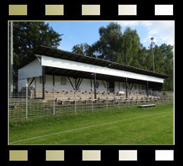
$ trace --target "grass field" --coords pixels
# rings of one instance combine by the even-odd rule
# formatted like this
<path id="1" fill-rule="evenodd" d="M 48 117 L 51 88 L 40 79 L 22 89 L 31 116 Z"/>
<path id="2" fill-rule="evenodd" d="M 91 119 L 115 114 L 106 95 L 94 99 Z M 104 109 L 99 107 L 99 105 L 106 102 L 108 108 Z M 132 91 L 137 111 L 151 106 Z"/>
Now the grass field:
<path id="1" fill-rule="evenodd" d="M 134 107 L 117 109 L 109 110 L 103 110 L 92 113 L 80 113 L 71 115 L 53 116 L 23 120 L 9 121 L 9 144 L 57 144 L 73 144 L 71 145 L 77 144 L 81 145 L 86 144 L 103 144 L 107 145 L 112 144 L 112 145 L 117 144 L 127 145 L 132 144 L 132 145 L 137 144 L 173 144 L 173 104 L 168 104 L 164 105 L 158 105 L 153 108 L 140 108 Z"/>

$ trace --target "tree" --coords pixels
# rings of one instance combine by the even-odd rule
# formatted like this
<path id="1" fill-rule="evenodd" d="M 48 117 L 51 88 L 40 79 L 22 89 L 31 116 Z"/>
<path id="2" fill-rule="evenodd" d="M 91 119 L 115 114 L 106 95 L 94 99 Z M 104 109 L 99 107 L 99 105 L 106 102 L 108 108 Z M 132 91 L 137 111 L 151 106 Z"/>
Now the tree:
<path id="1" fill-rule="evenodd" d="M 160 48 L 163 54 L 164 52 L 165 56 L 165 59 L 169 59 L 169 60 L 173 58 L 173 46 L 169 45 L 168 45 L 164 43 L 164 44 L 161 45 Z"/>
<path id="2" fill-rule="evenodd" d="M 51 27 L 50 28 L 48 23 L 40 22 L 14 22 L 13 25 L 13 38 L 14 58 L 14 66 L 13 64 L 14 72 L 14 81 L 18 80 L 17 79 L 17 72 L 20 65 L 25 59 L 28 56 L 32 54 L 36 47 L 40 46 L 41 45 L 58 48 L 57 47 L 60 45 L 61 37 L 62 35 L 55 32 Z"/>
<path id="3" fill-rule="evenodd" d="M 74 46 L 73 45 L 72 52 L 74 53 L 82 55 L 94 57 L 93 53 L 91 49 L 91 46 L 86 43 L 82 44 L 78 44 Z"/>
<path id="4" fill-rule="evenodd" d="M 121 31 L 121 27 L 119 24 L 115 23 L 111 23 L 105 28 L 106 27 L 101 27 L 99 30 L 100 40 L 95 43 L 91 46 L 94 54 L 96 56 L 99 58 L 116 62 L 118 60 L 118 56 L 121 51 L 122 35 Z"/>
<path id="5" fill-rule="evenodd" d="M 153 47 L 154 57 L 155 71 L 159 73 L 165 73 L 164 68 L 165 67 L 164 60 L 164 55 L 161 50 L 160 47 L 159 48 L 156 44 L 154 48 Z"/>
<path id="6" fill-rule="evenodd" d="M 169 78 L 165 79 L 163 86 L 163 90 L 170 91 L 174 90 L 173 89 L 173 46 L 165 44 L 163 44 L 160 46 L 155 45 L 153 49 L 154 57 L 155 68 L 155 72 L 156 72 L 168 75 L 168 77 Z M 152 53 L 151 49 L 153 48 L 150 48 L 147 52 L 147 59 L 146 63 L 147 69 L 152 71 L 153 70 L 152 61 Z"/>
<path id="7" fill-rule="evenodd" d="M 146 63 L 147 59 L 147 51 L 146 47 L 143 47 L 142 43 L 141 46 L 137 54 L 138 60 L 138 64 L 139 68 L 141 68 L 147 70 L 148 68 L 148 67 Z"/>
<path id="8" fill-rule="evenodd" d="M 131 65 L 133 66 L 140 67 L 138 53 L 140 49 L 141 44 L 140 43 L 140 39 L 138 35 L 136 30 L 132 30 L 128 27 L 125 31 L 123 35 L 122 36 L 121 28 L 122 28 L 119 24 L 111 22 L 106 28 L 102 26 L 99 30 L 100 39 L 96 42 L 90 46 L 87 44 L 79 44 L 74 46 L 72 50 L 73 52 L 84 55 L 91 56 L 111 61 L 120 63 L 121 64 Z"/>
<path id="9" fill-rule="evenodd" d="M 122 44 L 122 48 L 124 52 L 124 58 L 125 56 L 124 60 L 125 64 L 137 67 L 140 67 L 139 62 L 139 57 L 137 55 L 140 49 L 141 44 L 140 43 L 140 39 L 138 35 L 136 30 L 131 30 L 128 26 L 124 32 L 123 37 L 122 35 L 123 40 Z"/>
<path id="10" fill-rule="evenodd" d="M 131 28 L 127 27 L 122 35 L 121 31 L 122 27 L 116 23 L 111 23 L 105 27 L 101 27 L 99 30 L 100 39 L 96 42 L 90 46 L 87 43 L 83 44 L 77 45 L 73 47 L 73 52 L 88 56 L 94 56 L 102 59 L 111 61 L 123 64 L 140 68 L 151 71 L 153 71 L 153 64 L 152 45 L 148 48 L 143 47 L 143 46 L 140 42 L 140 38 L 136 30 L 132 30 Z M 153 49 L 155 68 L 155 72 L 165 74 L 170 77 L 164 81 L 163 90 L 173 90 L 173 46 L 165 44 L 163 44 L 160 46 L 154 45 Z"/>
<path id="11" fill-rule="evenodd" d="M 174 61 L 173 56 L 173 46 L 169 45 L 168 45 L 164 43 L 165 44 L 163 44 L 159 47 L 164 56 L 163 57 L 164 69 L 164 73 L 168 75 L 169 77 L 165 80 L 163 88 L 163 90 L 168 90 L 172 91 L 173 89 L 173 59 Z"/>

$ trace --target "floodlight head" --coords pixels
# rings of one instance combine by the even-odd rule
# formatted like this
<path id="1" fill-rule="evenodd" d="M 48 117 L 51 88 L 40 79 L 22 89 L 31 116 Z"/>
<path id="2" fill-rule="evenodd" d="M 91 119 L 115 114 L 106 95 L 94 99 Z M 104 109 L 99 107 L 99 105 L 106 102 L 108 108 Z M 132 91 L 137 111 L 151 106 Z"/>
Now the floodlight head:
<path id="1" fill-rule="evenodd" d="M 149 38 L 153 41 L 154 39 L 154 37 Z"/>

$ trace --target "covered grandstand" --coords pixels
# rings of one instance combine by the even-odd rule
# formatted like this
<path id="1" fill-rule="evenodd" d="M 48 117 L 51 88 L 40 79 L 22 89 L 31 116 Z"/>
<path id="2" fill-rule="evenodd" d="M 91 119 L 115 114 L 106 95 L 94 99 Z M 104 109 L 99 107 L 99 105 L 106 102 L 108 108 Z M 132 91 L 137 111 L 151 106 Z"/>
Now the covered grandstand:
<path id="1" fill-rule="evenodd" d="M 105 100 L 106 98 L 110 100 L 134 98 L 138 93 L 138 97 L 158 97 L 163 85 L 164 80 L 169 76 L 158 73 L 130 66 L 120 64 L 113 62 L 91 57 L 81 55 L 61 50 L 55 48 L 51 48 L 43 46 L 40 46 L 35 50 L 34 55 L 29 56 L 22 64 L 18 71 L 18 92 L 24 92 L 26 84 L 32 91 L 30 92 L 32 98 L 37 98 L 45 100 L 53 100 L 53 90 L 56 91 L 56 95 L 54 97 L 55 100 L 63 101 L 68 100 Z"/>

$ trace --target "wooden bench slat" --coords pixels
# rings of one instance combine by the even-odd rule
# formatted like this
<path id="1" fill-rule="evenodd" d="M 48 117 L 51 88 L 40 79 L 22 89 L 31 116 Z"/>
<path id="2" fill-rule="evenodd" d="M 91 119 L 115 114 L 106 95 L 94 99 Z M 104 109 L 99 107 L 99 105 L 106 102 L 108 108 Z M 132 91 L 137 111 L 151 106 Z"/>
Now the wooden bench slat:
<path id="1" fill-rule="evenodd" d="M 145 107 L 154 107 L 156 105 L 154 104 L 150 104 L 146 105 L 139 105 L 138 107 L 142 108 Z"/>

